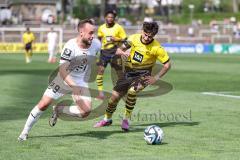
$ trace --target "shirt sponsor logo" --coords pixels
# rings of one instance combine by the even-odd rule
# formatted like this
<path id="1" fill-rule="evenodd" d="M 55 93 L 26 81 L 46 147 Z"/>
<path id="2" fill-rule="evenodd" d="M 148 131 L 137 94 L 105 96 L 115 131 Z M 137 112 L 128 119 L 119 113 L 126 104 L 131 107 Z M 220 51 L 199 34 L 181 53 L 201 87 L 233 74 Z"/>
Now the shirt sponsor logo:
<path id="1" fill-rule="evenodd" d="M 134 60 L 138 62 L 141 63 L 143 59 L 143 55 L 136 51 L 135 52 L 133 57 L 133 61 Z"/>

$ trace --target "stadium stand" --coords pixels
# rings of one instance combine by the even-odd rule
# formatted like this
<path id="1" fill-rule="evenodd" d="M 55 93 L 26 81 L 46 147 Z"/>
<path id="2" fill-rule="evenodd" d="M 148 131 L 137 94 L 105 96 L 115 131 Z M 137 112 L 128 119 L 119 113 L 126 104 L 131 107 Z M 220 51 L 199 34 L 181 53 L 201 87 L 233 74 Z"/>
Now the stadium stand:
<path id="1" fill-rule="evenodd" d="M 171 43 L 176 42 L 187 43 L 191 42 L 196 43 L 214 43 L 218 42 L 225 43 L 238 43 L 239 39 L 234 36 L 232 29 L 228 26 L 228 28 L 226 27 L 221 27 L 223 28 L 217 30 L 213 30 L 208 26 L 207 25 L 198 27 L 194 29 L 195 35 L 193 36 L 189 36 L 187 30 L 189 26 L 190 25 L 161 25 L 159 31 L 159 32 L 156 37 L 161 43 L 167 42 Z M 20 28 L 25 28 L 24 26 L 20 27 L 21 26 L 13 26 L 15 27 L 0 28 L 0 42 L 21 42 L 21 38 L 19 35 L 23 34 L 24 29 L 17 29 Z M 74 37 L 76 35 L 77 31 L 73 29 L 75 27 L 68 27 L 70 26 L 65 27 L 63 26 L 55 25 L 56 28 L 63 28 L 63 42 L 65 42 L 70 38 Z M 33 29 L 33 30 L 36 34 L 37 40 L 36 38 L 36 42 L 43 42 L 46 33 L 47 33 L 44 29 L 40 31 L 35 30 Z M 126 26 L 125 28 L 128 35 L 140 32 L 141 26 Z M 51 27 L 46 25 L 44 26 L 37 27 L 38 28 L 47 28 Z M 33 25 L 32 24 L 33 27 L 30 26 L 30 28 L 37 28 Z"/>

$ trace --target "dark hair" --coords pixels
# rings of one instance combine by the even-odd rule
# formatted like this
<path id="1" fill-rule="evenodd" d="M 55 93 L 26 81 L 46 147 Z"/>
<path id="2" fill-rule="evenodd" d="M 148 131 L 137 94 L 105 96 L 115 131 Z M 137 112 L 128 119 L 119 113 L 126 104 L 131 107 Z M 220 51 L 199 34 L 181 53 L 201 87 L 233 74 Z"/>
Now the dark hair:
<path id="1" fill-rule="evenodd" d="M 143 31 L 147 33 L 153 33 L 151 34 L 156 35 L 158 33 L 158 29 L 159 27 L 157 23 L 155 22 L 144 22 L 143 25 Z"/>
<path id="2" fill-rule="evenodd" d="M 95 25 L 95 21 L 92 19 L 83 19 L 85 20 L 81 20 L 78 24 L 78 28 L 77 28 L 79 32 L 79 29 L 84 27 L 86 23 L 88 23 L 92 25 Z"/>
<path id="3" fill-rule="evenodd" d="M 106 11 L 104 16 L 106 17 L 108 14 L 113 14 L 114 15 L 114 19 L 117 15 L 117 14 L 115 10 L 109 10 L 107 11 Z"/>

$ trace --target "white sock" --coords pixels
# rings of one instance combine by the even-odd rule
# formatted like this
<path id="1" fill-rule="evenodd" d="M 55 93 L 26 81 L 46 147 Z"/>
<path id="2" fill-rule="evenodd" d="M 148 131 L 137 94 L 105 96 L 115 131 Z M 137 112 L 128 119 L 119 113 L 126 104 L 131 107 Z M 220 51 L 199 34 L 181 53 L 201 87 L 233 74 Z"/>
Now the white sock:
<path id="1" fill-rule="evenodd" d="M 24 128 L 22 132 L 22 134 L 28 134 L 31 129 L 33 126 L 37 121 L 43 112 L 44 111 L 42 111 L 37 107 L 39 106 L 35 106 L 30 113 L 28 118 L 25 124 Z"/>

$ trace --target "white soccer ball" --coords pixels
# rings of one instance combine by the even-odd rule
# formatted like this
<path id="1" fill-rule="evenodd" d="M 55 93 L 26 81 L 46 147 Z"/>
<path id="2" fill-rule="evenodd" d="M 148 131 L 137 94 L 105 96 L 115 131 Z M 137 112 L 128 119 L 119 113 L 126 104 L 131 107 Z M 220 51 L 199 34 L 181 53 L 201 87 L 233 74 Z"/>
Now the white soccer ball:
<path id="1" fill-rule="evenodd" d="M 148 145 L 149 144 L 153 145 L 157 144 L 161 144 L 164 136 L 163 130 L 158 126 L 154 125 L 150 125 L 152 126 L 149 126 L 145 129 L 144 134 L 144 138 Z"/>

